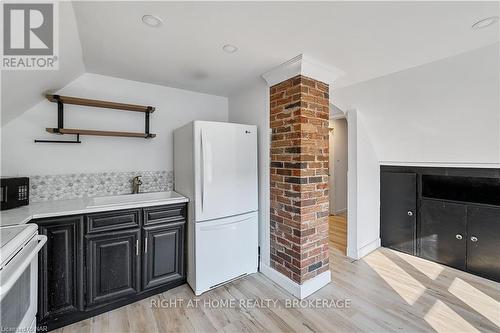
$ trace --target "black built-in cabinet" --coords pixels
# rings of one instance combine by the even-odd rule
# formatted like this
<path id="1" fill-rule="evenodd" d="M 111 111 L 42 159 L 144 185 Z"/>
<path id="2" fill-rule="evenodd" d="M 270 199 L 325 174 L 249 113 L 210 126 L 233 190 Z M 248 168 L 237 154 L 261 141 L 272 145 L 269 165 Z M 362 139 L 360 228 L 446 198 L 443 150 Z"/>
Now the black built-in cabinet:
<path id="1" fill-rule="evenodd" d="M 469 205 L 467 215 L 467 231 L 468 235 L 467 244 L 468 257 L 467 262 L 467 269 L 471 272 L 500 282 L 500 207 L 488 207 L 476 205 Z"/>
<path id="2" fill-rule="evenodd" d="M 382 246 L 414 255 L 494 280 L 500 281 L 500 262 L 498 258 L 500 251 L 500 169 L 450 168 L 437 168 L 394 166 L 381 166 L 381 222 L 380 229 Z"/>
<path id="3" fill-rule="evenodd" d="M 41 329 L 50 330 L 76 322 L 159 293 L 185 283 L 185 240 L 186 204 L 182 203 L 138 209 L 134 209 L 41 219 L 32 221 L 39 226 L 39 233 L 47 235 L 48 240 L 39 257 L 39 286 L 37 324 Z"/>
<path id="4" fill-rule="evenodd" d="M 381 196 L 383 199 L 381 206 L 381 220 L 385 221 L 380 226 L 381 232 L 384 236 L 381 240 L 382 246 L 392 248 L 410 254 L 416 254 L 416 220 L 417 198 L 416 191 L 417 187 L 417 178 L 415 173 L 381 173 Z M 391 209 L 394 207 L 398 207 L 398 209 Z"/>
<path id="5" fill-rule="evenodd" d="M 466 270 L 466 243 L 467 239 L 466 228 L 467 214 L 466 205 L 437 200 L 422 199 L 420 209 L 420 257 L 430 260 L 463 270 Z"/>

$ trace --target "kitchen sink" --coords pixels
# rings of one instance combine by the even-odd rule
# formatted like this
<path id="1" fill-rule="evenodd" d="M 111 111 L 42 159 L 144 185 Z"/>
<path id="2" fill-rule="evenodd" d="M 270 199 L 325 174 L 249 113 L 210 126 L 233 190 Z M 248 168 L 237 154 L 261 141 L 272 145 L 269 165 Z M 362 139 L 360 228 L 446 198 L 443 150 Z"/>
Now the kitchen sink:
<path id="1" fill-rule="evenodd" d="M 107 207 L 127 204 L 155 202 L 164 201 L 174 200 L 183 198 L 183 196 L 173 191 L 169 191 L 167 192 L 157 192 L 134 194 L 118 195 L 114 196 L 96 197 L 91 199 L 89 204 L 87 208 Z"/>

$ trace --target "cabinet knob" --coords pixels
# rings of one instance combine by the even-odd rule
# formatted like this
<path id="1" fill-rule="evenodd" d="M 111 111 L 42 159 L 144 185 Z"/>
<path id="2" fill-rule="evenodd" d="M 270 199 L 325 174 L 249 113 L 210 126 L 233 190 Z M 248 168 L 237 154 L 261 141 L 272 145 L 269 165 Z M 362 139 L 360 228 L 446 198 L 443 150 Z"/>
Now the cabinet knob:
<path id="1" fill-rule="evenodd" d="M 477 242 L 478 240 L 478 238 L 474 236 L 473 236 L 469 239 L 473 242 Z"/>
<path id="2" fill-rule="evenodd" d="M 455 239 L 462 240 L 463 238 L 463 236 L 459 234 L 458 233 L 455 237 L 457 238 Z"/>
<path id="3" fill-rule="evenodd" d="M 407 212 L 408 216 L 411 216 L 409 217 L 413 216 L 413 212 L 412 211 L 409 211 Z"/>

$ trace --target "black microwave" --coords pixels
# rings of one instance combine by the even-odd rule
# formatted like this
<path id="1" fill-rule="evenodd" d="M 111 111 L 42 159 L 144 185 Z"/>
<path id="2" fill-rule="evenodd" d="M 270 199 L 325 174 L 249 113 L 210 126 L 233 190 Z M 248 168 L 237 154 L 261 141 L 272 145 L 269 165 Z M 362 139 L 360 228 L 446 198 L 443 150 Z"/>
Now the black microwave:
<path id="1" fill-rule="evenodd" d="M 0 210 L 5 210 L 29 204 L 29 177 L 1 177 L 0 180 L 0 201 L 1 205 Z"/>

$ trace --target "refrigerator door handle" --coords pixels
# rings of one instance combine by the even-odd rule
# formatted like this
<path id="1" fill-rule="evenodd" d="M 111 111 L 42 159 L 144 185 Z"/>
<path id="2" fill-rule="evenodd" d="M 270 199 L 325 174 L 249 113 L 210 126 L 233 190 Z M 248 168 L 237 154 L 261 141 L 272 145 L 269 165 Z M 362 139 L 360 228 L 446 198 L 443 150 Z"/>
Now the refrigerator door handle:
<path id="1" fill-rule="evenodd" d="M 206 158 L 205 155 L 204 138 L 204 134 L 202 129 L 200 129 L 200 134 L 201 141 L 200 145 L 201 155 L 201 161 L 200 165 L 201 169 L 200 175 L 201 173 L 201 210 L 203 213 L 204 209 L 205 181 L 205 162 Z"/>
<path id="2" fill-rule="evenodd" d="M 205 154 L 204 161 L 204 178 L 208 183 L 209 185 L 212 181 L 213 172 L 212 168 L 213 166 L 212 159 L 212 144 L 205 136 L 204 141 L 205 146 L 204 150 Z"/>

